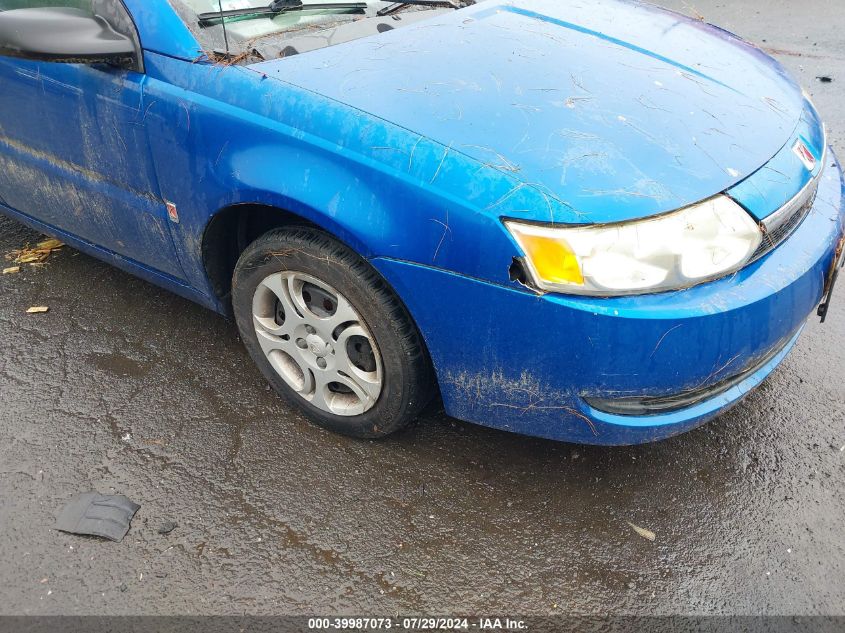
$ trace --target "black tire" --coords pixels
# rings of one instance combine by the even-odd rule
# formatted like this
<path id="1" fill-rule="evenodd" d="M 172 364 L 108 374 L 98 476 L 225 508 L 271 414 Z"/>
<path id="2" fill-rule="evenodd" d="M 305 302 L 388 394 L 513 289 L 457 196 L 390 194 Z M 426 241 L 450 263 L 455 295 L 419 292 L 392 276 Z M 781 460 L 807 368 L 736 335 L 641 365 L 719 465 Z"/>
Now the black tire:
<path id="1" fill-rule="evenodd" d="M 250 355 L 275 390 L 316 424 L 326 429 L 352 437 L 372 439 L 386 437 L 411 423 L 431 398 L 433 390 L 432 371 L 422 339 L 407 310 L 382 277 L 362 258 L 331 236 L 317 229 L 297 227 L 275 229 L 263 235 L 245 249 L 238 261 L 233 275 L 232 296 L 234 313 L 241 336 Z M 259 344 L 252 318 L 253 297 L 259 284 L 271 274 L 292 270 L 312 276 L 341 292 L 362 318 L 376 342 L 381 357 L 383 372 L 381 393 L 372 408 L 360 415 L 350 416 L 337 415 L 314 406 L 287 384 L 273 367 Z"/>

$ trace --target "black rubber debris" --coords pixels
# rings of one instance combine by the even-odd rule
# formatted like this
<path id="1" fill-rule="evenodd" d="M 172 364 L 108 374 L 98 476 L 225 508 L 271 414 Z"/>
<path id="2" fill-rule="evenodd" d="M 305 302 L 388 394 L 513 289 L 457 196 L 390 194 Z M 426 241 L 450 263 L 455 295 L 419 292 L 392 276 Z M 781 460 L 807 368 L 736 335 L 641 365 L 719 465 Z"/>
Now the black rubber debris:
<path id="1" fill-rule="evenodd" d="M 833 80 L 833 78 L 829 76 L 818 76 L 817 78 L 820 82 L 825 83 L 831 83 Z"/>
<path id="2" fill-rule="evenodd" d="M 87 492 L 79 495 L 69 502 L 63 509 L 56 522 L 56 529 L 73 534 L 96 536 L 120 542 L 129 530 L 131 519 L 141 506 L 122 495 L 104 495 L 94 492 Z"/>
<path id="3" fill-rule="evenodd" d="M 158 534 L 165 535 L 169 534 L 178 527 L 178 524 L 172 521 L 164 521 L 158 529 Z"/>

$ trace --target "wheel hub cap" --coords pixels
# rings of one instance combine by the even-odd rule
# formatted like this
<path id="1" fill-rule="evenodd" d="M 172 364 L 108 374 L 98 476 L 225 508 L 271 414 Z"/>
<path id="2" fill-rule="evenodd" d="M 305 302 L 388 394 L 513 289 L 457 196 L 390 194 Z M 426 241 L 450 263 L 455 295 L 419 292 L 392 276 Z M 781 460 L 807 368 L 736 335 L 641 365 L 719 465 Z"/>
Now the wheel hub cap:
<path id="1" fill-rule="evenodd" d="M 383 387 L 382 362 L 375 340 L 360 315 L 345 297 L 325 282 L 305 273 L 285 271 L 268 276 L 258 285 L 253 298 L 253 322 L 258 342 L 274 370 L 291 388 L 312 405 L 324 411 L 343 416 L 360 415 L 375 406 Z"/>
<path id="2" fill-rule="evenodd" d="M 327 356 L 330 350 L 327 342 L 322 339 L 318 334 L 309 334 L 305 339 L 309 350 L 316 356 L 320 358 Z"/>

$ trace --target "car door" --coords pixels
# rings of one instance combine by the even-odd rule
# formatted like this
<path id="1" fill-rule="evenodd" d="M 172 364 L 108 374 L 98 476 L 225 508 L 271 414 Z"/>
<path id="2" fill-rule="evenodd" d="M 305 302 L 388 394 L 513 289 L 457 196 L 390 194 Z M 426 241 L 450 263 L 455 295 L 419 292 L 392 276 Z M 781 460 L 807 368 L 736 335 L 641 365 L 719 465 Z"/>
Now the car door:
<path id="1" fill-rule="evenodd" d="M 132 38 L 137 47 L 137 63 L 132 69 L 107 63 L 60 63 L 0 55 L 0 199 L 13 210 L 148 267 L 183 279 L 172 240 L 165 201 L 161 200 L 145 127 L 144 77 L 140 44 L 129 14 L 120 0 L 0 0 L 0 13 L 20 9 L 60 8 L 57 20 L 67 10 L 68 18 L 100 16 L 117 32 Z M 50 37 L 50 32 L 40 33 L 34 27 L 33 39 Z"/>

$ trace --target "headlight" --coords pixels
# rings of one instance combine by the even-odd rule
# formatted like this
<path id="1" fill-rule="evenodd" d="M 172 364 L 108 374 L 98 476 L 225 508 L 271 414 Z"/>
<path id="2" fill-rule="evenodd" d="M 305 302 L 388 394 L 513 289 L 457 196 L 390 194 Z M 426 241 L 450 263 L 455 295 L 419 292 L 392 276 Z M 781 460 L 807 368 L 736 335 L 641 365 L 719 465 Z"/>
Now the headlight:
<path id="1" fill-rule="evenodd" d="M 525 261 L 537 287 L 548 291 L 582 295 L 607 296 L 651 293 L 685 288 L 729 274 L 747 264 L 762 240 L 762 232 L 751 216 L 730 198 L 720 195 L 681 210 L 647 219 L 614 224 L 579 226 L 534 225 L 508 220 L 505 224 L 525 254 Z"/>

